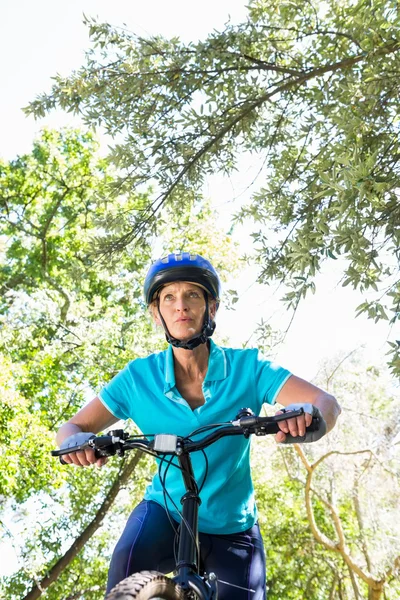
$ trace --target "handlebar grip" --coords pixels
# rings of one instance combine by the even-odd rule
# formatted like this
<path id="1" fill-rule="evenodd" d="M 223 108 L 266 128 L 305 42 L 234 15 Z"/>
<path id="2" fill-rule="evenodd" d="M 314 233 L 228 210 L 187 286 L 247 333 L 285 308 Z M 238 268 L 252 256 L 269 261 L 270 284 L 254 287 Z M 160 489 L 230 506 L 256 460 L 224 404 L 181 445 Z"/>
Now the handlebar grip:
<path id="1" fill-rule="evenodd" d="M 50 453 L 54 456 L 58 456 L 59 460 L 59 462 L 63 465 L 68 465 L 71 463 L 67 463 L 63 458 L 63 456 L 58 454 L 59 451 L 55 450 L 57 451 L 53 451 Z M 97 459 L 101 458 L 105 456 L 105 453 L 101 452 L 101 450 L 94 449 L 95 457 Z"/>
<path id="2" fill-rule="evenodd" d="M 304 439 L 309 435 L 320 431 L 321 427 L 321 418 L 317 417 L 313 417 L 310 425 L 306 428 L 306 432 L 305 436 L 293 437 L 286 433 L 286 439 L 290 438 L 290 441 L 282 443 L 302 443 L 309 440 Z M 281 431 L 278 422 L 275 421 L 263 423 L 261 430 L 263 434 L 275 434 Z M 257 428 L 260 432 L 260 429 L 256 426 L 254 427 L 250 426 L 249 428 L 251 433 L 255 433 L 257 436 Z M 314 439 L 308 441 L 316 441 Z"/>
<path id="3" fill-rule="evenodd" d="M 313 417 L 312 422 L 310 426 L 306 428 L 306 432 L 304 436 L 298 436 L 294 437 L 289 434 L 285 434 L 286 436 L 285 440 L 282 444 L 290 444 L 311 443 L 319 440 L 325 435 L 326 431 L 326 424 L 325 420 L 321 417 Z"/>

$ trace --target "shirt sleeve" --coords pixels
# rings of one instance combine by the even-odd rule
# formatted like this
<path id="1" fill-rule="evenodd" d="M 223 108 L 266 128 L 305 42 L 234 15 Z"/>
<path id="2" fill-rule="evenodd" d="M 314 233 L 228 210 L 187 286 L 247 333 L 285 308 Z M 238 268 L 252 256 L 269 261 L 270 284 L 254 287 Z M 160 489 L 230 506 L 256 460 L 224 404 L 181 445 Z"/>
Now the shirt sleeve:
<path id="1" fill-rule="evenodd" d="M 132 380 L 132 376 L 129 369 L 129 364 L 124 369 L 117 374 L 99 393 L 99 398 L 105 406 L 116 418 L 125 420 L 130 418 L 129 409 L 129 401 L 132 395 L 133 389 Z"/>
<path id="2" fill-rule="evenodd" d="M 275 363 L 268 360 L 258 351 L 256 358 L 256 377 L 257 397 L 259 398 L 261 405 L 267 403 L 271 405 L 275 404 L 277 395 L 278 395 L 281 389 L 291 375 L 291 372 Z"/>

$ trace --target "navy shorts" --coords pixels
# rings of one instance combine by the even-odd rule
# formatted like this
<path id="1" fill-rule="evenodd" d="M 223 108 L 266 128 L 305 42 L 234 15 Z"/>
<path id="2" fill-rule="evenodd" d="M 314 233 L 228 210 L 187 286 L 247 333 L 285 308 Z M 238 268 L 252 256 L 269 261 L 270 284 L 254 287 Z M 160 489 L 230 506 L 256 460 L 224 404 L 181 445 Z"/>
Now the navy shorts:
<path id="1" fill-rule="evenodd" d="M 263 545 L 258 523 L 248 530 L 233 534 L 219 535 L 199 533 L 200 549 L 200 570 L 207 573 L 215 572 L 218 578 L 218 600 L 266 600 L 265 569 L 265 557 Z M 170 573 L 175 569 L 174 554 L 175 534 L 164 508 L 156 502 L 143 500 L 132 512 L 121 537 L 117 544 L 112 557 L 109 573 L 107 588 L 107 593 L 119 582 L 133 573 L 144 570 L 154 570 L 164 573 Z"/>

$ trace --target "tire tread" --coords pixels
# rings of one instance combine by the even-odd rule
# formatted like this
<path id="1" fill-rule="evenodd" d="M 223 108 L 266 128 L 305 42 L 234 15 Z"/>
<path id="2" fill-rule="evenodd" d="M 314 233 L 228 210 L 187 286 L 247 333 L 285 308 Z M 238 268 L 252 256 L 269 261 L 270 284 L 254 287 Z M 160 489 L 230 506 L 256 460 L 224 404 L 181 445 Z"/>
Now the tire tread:
<path id="1" fill-rule="evenodd" d="M 183 590 L 180 586 L 165 575 L 156 571 L 143 571 L 134 574 L 117 584 L 107 595 L 106 600 L 149 600 L 155 597 L 165 600 L 184 600 L 185 596 Z M 156 596 L 153 594 L 159 594 Z"/>

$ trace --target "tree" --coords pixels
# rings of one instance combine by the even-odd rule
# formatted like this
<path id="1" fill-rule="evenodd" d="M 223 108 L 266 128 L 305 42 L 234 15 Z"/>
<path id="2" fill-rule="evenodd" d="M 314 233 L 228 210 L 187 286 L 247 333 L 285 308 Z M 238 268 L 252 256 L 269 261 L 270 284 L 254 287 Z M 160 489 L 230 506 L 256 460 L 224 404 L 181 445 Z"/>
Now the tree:
<path id="1" fill-rule="evenodd" d="M 97 154 L 97 143 L 92 134 L 67 130 L 59 132 L 46 131 L 35 141 L 32 153 L 0 165 L 0 288 L 2 292 L 0 299 L 0 403 L 0 492 L 3 502 L 2 521 L 12 511 L 20 522 L 19 539 L 8 538 L 16 545 L 21 558 L 21 568 L 0 584 L 1 594 L 10 599 L 37 598 L 46 590 L 46 598 L 54 600 L 80 593 L 80 597 L 95 600 L 103 598 L 107 566 L 112 546 L 134 502 L 138 502 L 153 471 L 150 463 L 133 456 L 124 461 L 110 460 L 107 468 L 84 470 L 62 467 L 48 455 L 54 444 L 54 432 L 130 360 L 166 346 L 165 338 L 155 332 L 142 297 L 143 280 L 156 244 L 158 252 L 178 250 L 188 243 L 192 252 L 207 249 L 207 255 L 215 254 L 215 263 L 223 276 L 235 261 L 235 247 L 230 236 L 219 229 L 209 207 L 198 213 L 198 201 L 194 198 L 178 214 L 171 206 L 161 213 L 158 220 L 140 241 L 114 260 L 102 261 L 94 248 L 119 236 L 128 224 L 119 215 L 141 210 L 147 191 L 109 195 L 114 179 L 113 170 Z"/>
<path id="2" fill-rule="evenodd" d="M 271 600 L 283 598 L 294 600 L 326 598 L 330 600 L 380 600 L 395 600 L 399 593 L 400 551 L 397 513 L 400 498 L 399 477 L 399 446 L 395 444 L 400 412 L 400 397 L 391 384 L 386 369 L 368 364 L 360 354 L 353 353 L 350 357 L 323 364 L 316 383 L 335 394 L 342 404 L 343 411 L 338 427 L 317 444 L 288 446 L 275 449 L 267 440 L 260 441 L 254 454 L 256 490 L 260 509 L 260 521 L 266 545 L 269 594 Z"/>
<path id="3" fill-rule="evenodd" d="M 261 282 L 284 281 L 290 288 L 283 299 L 295 309 L 301 297 L 314 288 L 313 278 L 324 262 L 341 256 L 346 259 L 342 283 L 364 292 L 376 291 L 357 308 L 376 321 L 383 318 L 393 323 L 399 318 L 400 284 L 398 277 L 400 204 L 398 196 L 400 153 L 398 136 L 400 24 L 396 0 L 353 0 L 318 2 L 255 0 L 250 3 L 248 21 L 238 26 L 227 25 L 224 31 L 211 33 L 203 42 L 184 44 L 177 38 L 168 40 L 159 36 L 142 38 L 124 30 L 86 18 L 93 44 L 84 67 L 65 79 L 57 75 L 52 91 L 37 98 L 25 111 L 39 117 L 56 106 L 79 114 L 88 126 L 102 125 L 110 136 L 123 140 L 115 144 L 110 156 L 121 172 L 117 189 L 129 189 L 149 181 L 157 182 L 156 190 L 113 248 L 122 248 L 143 233 L 166 203 L 185 204 L 187 195 L 198 191 L 208 173 L 231 173 L 237 166 L 238 157 L 244 152 L 259 158 L 262 180 L 250 203 L 235 216 L 238 222 L 250 217 L 255 223 L 254 239 Z M 399 347 L 392 341 L 391 367 L 400 374 Z"/>
<path id="4" fill-rule="evenodd" d="M 107 199 L 107 188 L 112 178 L 104 163 L 97 155 L 97 144 L 92 135 L 73 131 L 55 132 L 45 131 L 35 143 L 32 153 L 0 166 L 1 196 L 0 232 L 2 245 L 0 270 L 2 339 L 0 347 L 5 380 L 2 398 L 1 491 L 6 511 L 13 510 L 25 524 L 20 541 L 21 570 L 2 584 L 7 597 L 22 597 L 35 580 L 43 590 L 52 581 L 45 578 L 61 566 L 67 566 L 85 535 L 92 535 L 111 503 L 109 499 L 123 482 L 124 473 L 116 463 L 101 473 L 87 473 L 81 478 L 71 470 L 64 470 L 48 455 L 54 444 L 54 430 L 86 401 L 89 389 L 96 389 L 130 356 L 145 351 L 150 325 L 140 313 L 140 282 L 134 278 L 150 257 L 150 246 L 147 241 L 119 261 L 119 271 L 112 265 L 100 265 L 91 249 L 93 236 L 111 236 L 119 223 L 106 229 L 105 224 L 117 211 L 140 204 L 140 195 L 115 198 L 112 207 Z M 149 471 L 135 470 L 134 478 L 139 490 Z M 103 557 L 103 571 L 99 570 L 96 581 L 101 583 L 106 561 Z M 32 509 L 37 512 L 35 521 L 28 517 Z M 139 347 L 136 336 L 144 338 Z"/>

